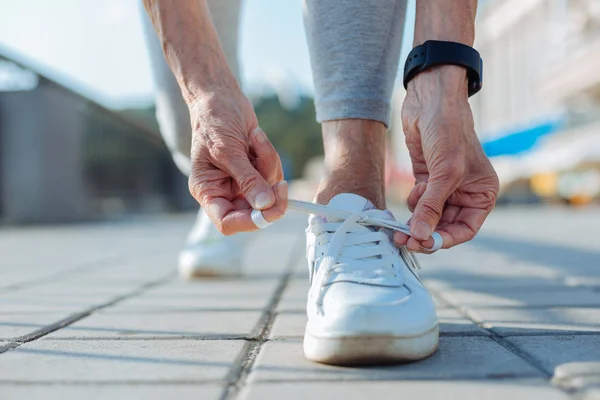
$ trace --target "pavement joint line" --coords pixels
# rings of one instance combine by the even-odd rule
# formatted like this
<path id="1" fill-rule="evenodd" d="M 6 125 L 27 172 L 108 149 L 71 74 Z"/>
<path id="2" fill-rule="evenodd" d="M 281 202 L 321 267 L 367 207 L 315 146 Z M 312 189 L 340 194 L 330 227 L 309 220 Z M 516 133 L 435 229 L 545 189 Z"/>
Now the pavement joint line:
<path id="1" fill-rule="evenodd" d="M 472 322 L 476 325 L 490 334 L 488 337 L 502 347 L 523 360 L 544 374 L 544 376 L 548 379 L 552 377 L 552 372 L 547 370 L 544 366 L 533 357 L 527 353 L 521 350 L 518 346 L 514 345 L 495 332 L 486 327 L 481 323 L 474 319 L 465 307 L 458 307 L 446 299 L 442 292 L 434 290 L 430 290 L 433 292 L 453 308 L 461 315 Z"/>
<path id="2" fill-rule="evenodd" d="M 122 380 L 118 381 L 106 380 L 102 381 L 82 380 L 73 381 L 69 380 L 47 381 L 13 380 L 4 380 L 0 379 L 0 387 L 3 385 L 28 386 L 112 386 L 145 385 L 149 386 L 166 385 L 195 385 L 199 386 L 206 385 L 219 385 L 224 386 L 228 383 L 223 380 L 214 379 L 198 380 L 142 380 Z"/>
<path id="3" fill-rule="evenodd" d="M 515 337 L 534 337 L 539 336 L 543 337 L 545 336 L 549 337 L 558 336 L 600 336 L 600 331 L 572 331 L 564 330 L 566 331 L 561 331 L 551 330 L 553 331 L 541 332 L 527 332 L 519 333 L 503 334 L 505 335 L 500 334 L 498 335 L 504 338 Z"/>
<path id="4" fill-rule="evenodd" d="M 442 381 L 478 382 L 487 381 L 497 382 L 500 381 L 532 381 L 532 380 L 549 382 L 548 380 L 533 374 L 529 374 L 509 375 L 505 374 L 503 375 L 483 377 L 479 376 L 467 377 L 469 376 L 458 377 L 454 376 L 430 377 L 408 377 L 404 378 L 392 377 L 347 378 L 343 377 L 339 378 L 311 379 L 261 379 L 252 384 L 292 383 L 294 384 L 311 383 L 380 382 Z M 55 381 L 6 380 L 0 379 L 0 385 L 31 386 L 114 386 L 144 385 L 148 386 L 171 385 L 195 385 L 199 386 L 208 385 L 221 385 L 225 386 L 229 383 L 225 380 L 214 379 L 198 380 L 127 380 L 113 381 L 109 380 L 99 381 L 89 381 L 83 380 L 71 381 L 67 380 Z"/>
<path id="5" fill-rule="evenodd" d="M 7 343 L 0 346 L 0 354 L 4 353 L 17 347 L 21 344 L 19 343 L 14 342 L 10 343 Z"/>
<path id="6" fill-rule="evenodd" d="M 41 284 L 50 281 L 55 282 L 54 279 L 60 280 L 62 276 L 79 272 L 83 272 L 99 265 L 105 265 L 105 263 L 113 264 L 119 261 L 123 257 L 119 256 L 112 256 L 101 259 L 85 262 L 81 264 L 65 270 L 59 271 L 49 275 L 19 283 L 0 288 L 0 294 L 3 294 L 16 291 Z"/>
<path id="7" fill-rule="evenodd" d="M 24 289 L 51 281 L 55 283 L 54 279 L 58 278 L 58 280 L 62 279 L 63 274 L 64 275 L 76 274 L 80 272 L 84 272 L 100 265 L 108 266 L 109 269 L 117 266 L 120 261 L 128 260 L 129 257 L 122 254 L 118 255 L 108 256 L 104 258 L 85 262 L 68 269 L 56 272 L 52 274 L 33 279 L 23 282 L 10 285 L 4 287 L 0 287 L 0 294 L 2 294 Z M 148 255 L 157 254 L 155 253 L 151 253 Z"/>
<path id="8" fill-rule="evenodd" d="M 568 305 L 564 304 L 558 305 L 528 305 L 524 306 L 520 305 L 466 305 L 460 305 L 454 304 L 450 305 L 450 308 L 463 308 L 468 310 L 473 309 L 497 309 L 518 310 L 539 309 L 560 308 L 558 309 L 567 308 L 583 308 L 598 309 L 600 306 L 600 299 L 599 302 L 594 304 L 589 303 L 583 304 L 572 304 Z M 433 290 L 429 289 L 431 291 Z"/>
<path id="9" fill-rule="evenodd" d="M 290 280 L 292 275 L 295 273 L 294 268 L 296 266 L 297 256 L 302 254 L 304 235 L 299 235 L 292 248 L 283 273 L 279 283 L 272 295 L 268 305 L 265 309 L 263 314 L 257 323 L 251 335 L 253 340 L 246 341 L 239 356 L 229 374 L 227 380 L 229 383 L 223 392 L 219 400 L 231 400 L 236 399 L 240 390 L 245 384 L 247 379 L 264 343 L 268 342 L 270 333 L 277 315 L 276 309 Z"/>
<path id="10" fill-rule="evenodd" d="M 114 305 L 124 300 L 138 295 L 152 288 L 165 284 L 174 279 L 174 273 L 172 272 L 156 280 L 143 284 L 137 288 L 125 294 L 115 297 L 110 301 L 103 304 L 91 307 L 84 311 L 76 313 L 57 322 L 44 327 L 38 330 L 26 335 L 12 339 L 16 344 L 7 350 L 0 349 L 0 353 L 10 350 L 13 350 L 23 344 L 28 343 L 41 338 L 57 330 L 72 324 L 92 314 L 97 311 Z"/>
<path id="11" fill-rule="evenodd" d="M 129 310 L 112 311 L 105 314 L 116 315 L 131 315 L 129 314 L 140 315 L 165 314 L 172 313 L 184 313 L 195 314 L 200 312 L 215 313 L 234 313 L 257 312 L 263 312 L 265 307 L 247 308 L 210 308 L 198 307 L 190 308 L 192 307 L 184 308 L 167 308 L 164 309 L 152 310 L 137 310 L 133 309 Z M 1 316 L 4 313 L 0 313 Z"/>
<path id="12" fill-rule="evenodd" d="M 256 341 L 253 338 L 245 335 L 204 335 L 206 336 L 198 335 L 194 336 L 188 335 L 187 336 L 181 335 L 174 335 L 172 336 L 101 336 L 93 337 L 95 336 L 87 337 L 62 337 L 42 338 L 42 340 L 63 341 L 166 341 L 234 341 Z"/>
<path id="13" fill-rule="evenodd" d="M 468 331 L 463 332 L 440 332 L 439 335 L 441 337 L 487 337 L 492 336 L 486 331 L 478 332 Z M 298 335 L 282 335 L 284 336 L 279 336 L 272 338 L 267 339 L 266 341 L 277 341 L 298 340 L 302 340 L 304 336 Z M 597 334 L 600 335 L 600 333 Z"/>
<path id="14" fill-rule="evenodd" d="M 260 379 L 252 382 L 252 385 L 267 384 L 276 384 L 290 383 L 294 384 L 305 383 L 350 383 L 373 382 L 402 382 L 425 381 L 432 381 L 436 382 L 441 381 L 475 382 L 488 381 L 512 381 L 539 380 L 549 383 L 548 378 L 543 378 L 536 374 L 526 373 L 520 373 L 515 375 L 509 374 L 483 376 L 470 376 L 466 375 L 462 376 L 414 376 L 402 378 L 395 376 L 371 376 L 363 378 L 359 377 L 354 377 L 350 378 L 341 376 L 336 378 L 291 379 Z"/>

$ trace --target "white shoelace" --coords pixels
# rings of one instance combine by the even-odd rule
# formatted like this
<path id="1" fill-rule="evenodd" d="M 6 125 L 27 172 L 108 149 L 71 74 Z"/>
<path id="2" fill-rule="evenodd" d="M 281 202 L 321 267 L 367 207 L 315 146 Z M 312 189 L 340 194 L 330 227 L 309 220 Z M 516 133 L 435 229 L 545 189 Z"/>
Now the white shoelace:
<path id="1" fill-rule="evenodd" d="M 309 213 L 332 219 L 347 220 L 350 216 L 357 215 L 355 223 L 367 226 L 376 226 L 395 230 L 410 235 L 410 227 L 406 224 L 391 220 L 375 217 L 371 215 L 366 211 L 354 213 L 344 210 L 335 209 L 329 206 L 296 200 L 289 199 L 288 202 L 288 208 L 303 212 Z M 435 241 L 430 251 L 437 251 L 443 246 L 443 240 L 441 236 L 438 232 L 434 232 L 431 237 Z"/>
<path id="2" fill-rule="evenodd" d="M 381 246 L 383 242 L 389 240 L 384 232 L 365 229 L 365 227 L 378 227 L 392 229 L 410 235 L 410 229 L 408 225 L 375 216 L 381 214 L 381 210 L 370 210 L 358 212 L 352 212 L 336 209 L 329 206 L 294 200 L 288 200 L 288 208 L 321 216 L 327 218 L 327 222 L 311 225 L 310 229 L 315 229 L 314 233 L 321 244 L 329 242 L 326 252 L 321 255 L 322 259 L 316 274 L 311 280 L 315 280 L 319 287 L 319 293 L 316 300 L 317 312 L 323 314 L 322 304 L 328 280 L 335 273 L 346 273 L 361 277 L 368 275 L 372 278 L 396 276 L 399 272 L 395 265 L 389 257 L 394 256 L 396 249 L 392 246 Z M 398 249 L 410 260 L 411 268 L 420 268 L 415 259 L 409 255 L 405 248 Z M 435 232 L 433 249 L 441 248 L 442 242 L 440 234 Z"/>

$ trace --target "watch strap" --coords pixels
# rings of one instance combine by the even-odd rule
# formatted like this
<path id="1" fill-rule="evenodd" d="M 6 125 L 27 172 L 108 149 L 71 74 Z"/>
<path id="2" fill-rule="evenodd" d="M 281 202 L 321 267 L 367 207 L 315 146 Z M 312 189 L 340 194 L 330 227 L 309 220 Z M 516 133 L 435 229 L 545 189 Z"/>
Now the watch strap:
<path id="1" fill-rule="evenodd" d="M 478 51 L 467 45 L 455 42 L 430 40 L 414 48 L 409 54 L 405 64 L 403 84 L 406 90 L 409 81 L 413 79 L 416 75 L 425 70 L 434 66 L 443 65 L 456 65 L 466 68 L 469 84 L 468 90 L 470 96 L 478 92 L 482 86 L 482 77 L 483 63 Z"/>

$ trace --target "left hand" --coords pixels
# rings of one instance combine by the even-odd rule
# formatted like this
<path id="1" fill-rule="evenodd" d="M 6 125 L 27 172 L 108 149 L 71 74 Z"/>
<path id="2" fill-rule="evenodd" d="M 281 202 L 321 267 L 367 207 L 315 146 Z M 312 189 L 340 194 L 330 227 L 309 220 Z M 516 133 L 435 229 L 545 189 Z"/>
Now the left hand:
<path id="1" fill-rule="evenodd" d="M 468 101 L 466 74 L 464 68 L 453 66 L 442 66 L 433 68 L 416 76 L 409 84 L 402 111 L 403 127 L 416 181 L 407 201 L 413 215 L 409 221 L 411 237 L 398 231 L 393 238 L 398 245 L 406 245 L 409 250 L 415 252 L 424 252 L 433 246 L 432 232 L 437 231 L 443 238 L 443 248 L 447 249 L 470 240 L 474 237 L 494 207 L 499 188 L 498 178 L 475 133 L 472 113 Z"/>

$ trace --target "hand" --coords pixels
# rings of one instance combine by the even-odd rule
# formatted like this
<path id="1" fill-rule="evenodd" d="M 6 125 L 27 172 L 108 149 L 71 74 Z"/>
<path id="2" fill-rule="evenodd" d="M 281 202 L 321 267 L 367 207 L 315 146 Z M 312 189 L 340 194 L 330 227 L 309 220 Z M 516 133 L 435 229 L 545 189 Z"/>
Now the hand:
<path id="1" fill-rule="evenodd" d="M 266 220 L 271 222 L 282 217 L 287 209 L 287 184 L 284 180 L 280 158 L 264 132 L 260 129 L 252 105 L 246 97 L 237 91 L 211 93 L 195 100 L 189 106 L 193 130 L 191 155 L 192 167 L 189 183 L 190 191 L 222 234 L 229 235 L 244 231 L 252 231 L 257 229 L 250 217 L 252 209 L 261 209 Z"/>
<path id="2" fill-rule="evenodd" d="M 477 233 L 494 206 L 499 188 L 498 178 L 489 160 L 484 153 L 474 130 L 473 118 L 468 101 L 466 73 L 463 68 L 454 66 L 442 66 L 421 73 L 410 82 L 402 111 L 403 127 L 416 181 L 415 185 L 408 197 L 408 205 L 413 214 L 409 222 L 412 237 L 396 231 L 394 238 L 397 245 L 406 245 L 410 251 L 424 252 L 433 246 L 432 232 L 437 231 L 443 238 L 443 248 L 449 248 L 472 239 Z"/>

